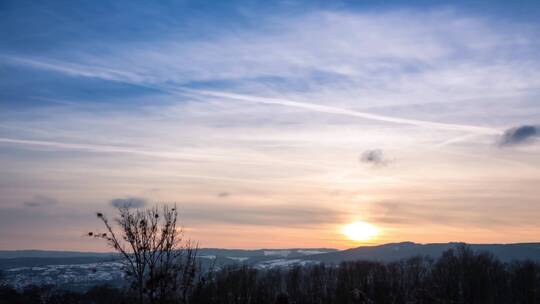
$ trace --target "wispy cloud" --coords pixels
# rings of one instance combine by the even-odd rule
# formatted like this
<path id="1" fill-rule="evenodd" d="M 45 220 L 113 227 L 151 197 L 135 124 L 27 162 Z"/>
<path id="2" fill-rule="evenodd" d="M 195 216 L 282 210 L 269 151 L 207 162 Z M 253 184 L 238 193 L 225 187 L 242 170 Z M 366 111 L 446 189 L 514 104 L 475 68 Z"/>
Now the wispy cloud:
<path id="1" fill-rule="evenodd" d="M 277 204 L 265 205 L 251 204 L 247 205 L 238 203 L 225 205 L 221 204 L 202 203 L 198 202 L 180 207 L 180 213 L 183 218 L 189 219 L 189 222 L 195 222 L 199 225 L 212 225 L 227 224 L 253 226 L 273 226 L 277 228 L 284 227 L 282 228 L 316 227 L 322 224 L 329 224 L 337 222 L 345 218 L 342 213 L 336 210 L 319 206 L 292 205 L 284 204 Z"/>
<path id="2" fill-rule="evenodd" d="M 47 196 L 41 195 L 36 195 L 31 199 L 23 202 L 24 206 L 29 207 L 44 207 L 56 205 L 59 202 L 55 199 Z"/>
<path id="3" fill-rule="evenodd" d="M 416 202 L 398 201 L 390 201 L 378 202 L 372 206 L 372 220 L 394 226 L 403 226 L 414 225 L 425 226 L 429 225 L 438 226 L 461 227 L 467 225 L 474 227 L 482 227 L 486 229 L 492 229 L 497 227 L 502 228 L 512 225 L 520 227 L 529 227 L 535 224 L 535 216 L 527 213 L 531 211 L 530 207 L 526 204 L 511 207 L 513 204 L 502 197 L 498 198 L 493 198 L 463 194 L 460 198 L 467 197 L 468 201 L 453 199 L 453 204 L 445 204 L 441 202 L 442 199 L 435 199 L 431 201 Z M 492 206 L 490 210 L 485 210 L 484 205 L 487 199 Z M 473 201 L 478 202 L 474 206 L 469 203 Z"/>
<path id="4" fill-rule="evenodd" d="M 95 67 L 73 63 L 52 60 L 50 59 L 38 59 L 15 56 L 7 56 L 5 55 L 0 57 L 0 60 L 9 64 L 17 64 L 35 68 L 49 70 L 67 74 L 73 76 L 97 78 L 114 81 L 121 81 L 135 83 L 140 83 L 145 81 L 145 78 L 137 74 L 119 70 L 109 69 L 105 67 Z"/>

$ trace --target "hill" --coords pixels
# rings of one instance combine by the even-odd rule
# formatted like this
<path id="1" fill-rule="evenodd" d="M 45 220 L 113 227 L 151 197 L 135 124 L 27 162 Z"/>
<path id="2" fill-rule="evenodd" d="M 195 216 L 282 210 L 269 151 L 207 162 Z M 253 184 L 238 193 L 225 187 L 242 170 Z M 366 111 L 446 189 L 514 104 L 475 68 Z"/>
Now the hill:
<path id="1" fill-rule="evenodd" d="M 489 252 L 498 258 L 503 261 L 522 260 L 531 260 L 540 261 L 540 243 L 493 244 L 481 244 L 449 243 L 441 243 L 421 244 L 410 242 L 403 242 L 401 243 L 392 243 L 375 246 L 364 246 L 345 250 L 314 255 L 312 255 L 304 258 L 308 260 L 329 263 L 338 263 L 343 261 L 364 260 L 388 262 L 394 261 L 415 256 L 428 256 L 433 258 L 437 258 L 445 251 L 449 249 L 464 245 L 468 245 L 473 250 L 477 252 Z"/>

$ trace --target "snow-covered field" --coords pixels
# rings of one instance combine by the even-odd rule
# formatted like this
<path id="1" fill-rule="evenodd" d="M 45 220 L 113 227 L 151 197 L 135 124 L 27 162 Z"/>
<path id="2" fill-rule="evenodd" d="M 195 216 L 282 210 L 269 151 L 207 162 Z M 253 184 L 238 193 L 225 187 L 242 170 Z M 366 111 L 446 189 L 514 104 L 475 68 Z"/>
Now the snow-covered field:
<path id="1" fill-rule="evenodd" d="M 118 262 L 104 262 L 102 263 L 79 264 L 67 265 L 49 265 L 37 267 L 20 267 L 8 269 L 4 271 L 6 278 L 11 284 L 17 288 L 21 288 L 30 285 L 40 285 L 51 284 L 64 286 L 69 284 L 80 285 L 93 285 L 97 283 L 115 283 L 120 282 L 123 278 L 122 264 Z"/>

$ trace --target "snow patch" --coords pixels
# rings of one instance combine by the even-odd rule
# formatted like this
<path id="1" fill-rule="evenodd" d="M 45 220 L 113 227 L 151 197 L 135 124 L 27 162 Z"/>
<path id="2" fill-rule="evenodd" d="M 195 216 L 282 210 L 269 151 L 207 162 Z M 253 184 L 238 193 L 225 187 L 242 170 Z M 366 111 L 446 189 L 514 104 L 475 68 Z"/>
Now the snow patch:
<path id="1" fill-rule="evenodd" d="M 313 250 L 298 250 L 296 251 L 300 254 L 307 255 L 311 255 L 327 253 L 327 251 Z"/>
<path id="2" fill-rule="evenodd" d="M 264 255 L 267 256 L 277 256 L 286 257 L 292 252 L 289 250 L 266 250 L 265 252 L 264 250 Z"/>
<path id="3" fill-rule="evenodd" d="M 244 260 L 248 260 L 248 257 L 226 257 L 229 259 L 235 260 L 241 262 L 246 261 Z"/>

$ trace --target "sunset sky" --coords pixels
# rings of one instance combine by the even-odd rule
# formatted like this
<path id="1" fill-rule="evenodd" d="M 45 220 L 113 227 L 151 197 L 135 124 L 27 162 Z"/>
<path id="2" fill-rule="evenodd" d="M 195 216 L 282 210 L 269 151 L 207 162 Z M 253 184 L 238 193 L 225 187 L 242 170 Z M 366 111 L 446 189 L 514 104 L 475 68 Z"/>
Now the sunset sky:
<path id="1" fill-rule="evenodd" d="M 198 241 L 201 247 L 250 248 L 324 247 L 343 248 L 400 241 L 431 242 L 461 241 L 479 243 L 540 241 L 540 4 L 535 2 L 486 1 L 482 2 L 386 1 L 329 2 L 271 1 L 157 1 L 153 5 L 140 1 L 0 1 L 0 249 L 109 250 L 100 241 L 83 238 L 84 232 L 100 228 L 95 211 L 114 215 L 114 206 L 129 198 L 139 207 L 176 202 L 188 237 Z M 378 234 L 368 240 L 353 240 L 342 233 L 343 226 L 360 220 L 377 228 Z"/>

